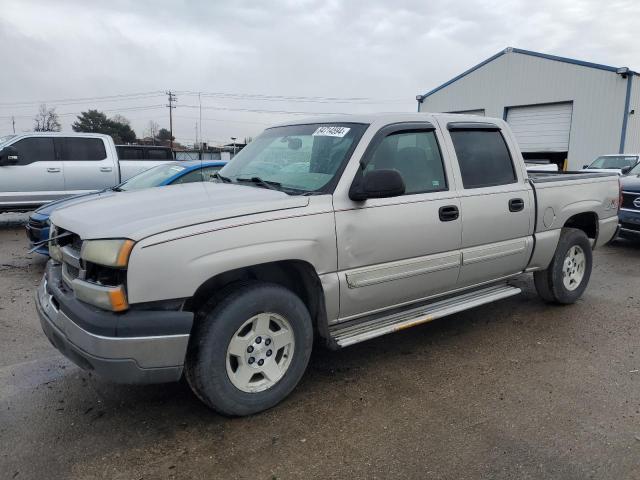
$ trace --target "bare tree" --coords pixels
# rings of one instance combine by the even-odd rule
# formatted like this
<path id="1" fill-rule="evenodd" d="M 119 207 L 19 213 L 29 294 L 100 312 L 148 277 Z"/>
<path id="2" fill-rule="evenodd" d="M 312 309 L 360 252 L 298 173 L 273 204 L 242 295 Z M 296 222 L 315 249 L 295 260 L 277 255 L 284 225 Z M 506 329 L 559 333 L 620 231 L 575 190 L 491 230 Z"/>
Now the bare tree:
<path id="1" fill-rule="evenodd" d="M 57 132 L 61 130 L 61 126 L 59 122 L 59 118 L 54 108 L 47 109 L 46 104 L 41 104 L 38 113 L 34 119 L 34 131 L 39 132 Z"/>
<path id="2" fill-rule="evenodd" d="M 124 125 L 129 125 L 130 127 L 130 120 L 120 114 L 116 114 L 111 117 L 112 122 L 113 121 Z"/>
<path id="3" fill-rule="evenodd" d="M 159 126 L 157 122 L 150 120 L 147 129 L 144 134 L 151 138 L 154 145 L 156 141 L 159 130 Z"/>

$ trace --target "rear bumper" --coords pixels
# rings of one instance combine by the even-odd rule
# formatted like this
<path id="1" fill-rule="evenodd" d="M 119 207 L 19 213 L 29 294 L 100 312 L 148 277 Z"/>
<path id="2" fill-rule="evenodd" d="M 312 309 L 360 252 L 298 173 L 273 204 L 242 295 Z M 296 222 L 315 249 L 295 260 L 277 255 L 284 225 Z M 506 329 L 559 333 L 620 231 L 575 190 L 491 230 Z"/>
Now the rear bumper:
<path id="1" fill-rule="evenodd" d="M 599 221 L 598 230 L 598 234 L 594 248 L 602 246 L 608 243 L 615 238 L 619 227 L 619 221 L 618 216 L 613 216 Z"/>
<path id="2" fill-rule="evenodd" d="M 182 374 L 189 337 L 189 333 L 142 336 L 128 336 L 124 337 L 98 334 L 87 330 L 72 320 L 70 315 L 65 310 L 65 299 L 52 294 L 48 282 L 47 273 L 36 293 L 36 305 L 43 331 L 55 348 L 81 368 L 94 371 L 106 379 L 119 383 L 161 383 L 179 380 Z M 115 317 L 109 312 L 105 312 L 103 321 L 109 322 Z M 176 314 L 178 322 L 184 322 L 184 312 L 171 312 Z M 135 315 L 137 312 L 128 312 L 117 316 Z M 165 317 L 168 312 L 161 312 Z"/>

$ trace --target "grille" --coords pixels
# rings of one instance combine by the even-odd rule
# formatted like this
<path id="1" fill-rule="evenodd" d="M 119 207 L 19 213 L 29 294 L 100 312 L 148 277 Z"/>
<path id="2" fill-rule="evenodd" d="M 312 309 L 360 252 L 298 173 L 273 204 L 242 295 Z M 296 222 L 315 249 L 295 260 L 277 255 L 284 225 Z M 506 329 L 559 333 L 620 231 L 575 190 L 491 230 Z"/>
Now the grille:
<path id="1" fill-rule="evenodd" d="M 623 195 L 622 208 L 637 210 L 640 210 L 640 208 L 636 206 L 633 204 L 634 200 L 640 197 L 640 193 L 627 192 L 623 192 Z"/>
<path id="2" fill-rule="evenodd" d="M 72 290 L 72 281 L 77 278 L 84 278 L 84 272 L 80 258 L 80 254 L 82 241 L 78 235 L 60 228 L 52 226 L 52 230 L 51 237 L 62 236 L 62 237 L 52 240 L 52 243 L 59 246 L 62 254 L 62 276 L 63 280 L 68 287 Z M 65 234 L 69 235 L 63 236 Z"/>

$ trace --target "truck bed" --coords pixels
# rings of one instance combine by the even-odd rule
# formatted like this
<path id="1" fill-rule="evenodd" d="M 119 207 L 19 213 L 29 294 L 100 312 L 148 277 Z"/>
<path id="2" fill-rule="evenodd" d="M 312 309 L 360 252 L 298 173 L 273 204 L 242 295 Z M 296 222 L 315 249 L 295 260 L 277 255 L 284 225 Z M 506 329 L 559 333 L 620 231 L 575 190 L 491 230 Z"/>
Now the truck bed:
<path id="1" fill-rule="evenodd" d="M 541 183 L 556 182 L 587 179 L 613 176 L 618 177 L 617 173 L 585 173 L 582 171 L 547 172 L 541 171 L 529 171 L 528 174 L 530 180 L 534 183 Z"/>

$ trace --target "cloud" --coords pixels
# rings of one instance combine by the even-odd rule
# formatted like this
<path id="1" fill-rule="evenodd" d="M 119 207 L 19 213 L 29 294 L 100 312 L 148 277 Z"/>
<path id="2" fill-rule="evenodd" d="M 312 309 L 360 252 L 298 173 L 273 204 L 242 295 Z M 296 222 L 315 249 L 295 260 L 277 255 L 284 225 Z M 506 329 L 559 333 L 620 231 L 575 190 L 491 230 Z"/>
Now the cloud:
<path id="1" fill-rule="evenodd" d="M 340 104 L 205 97 L 203 136 L 212 142 L 256 134 L 267 124 L 284 120 L 288 115 L 238 111 L 228 109 L 328 112 L 415 110 L 415 93 L 425 92 L 509 45 L 603 63 L 640 68 L 634 61 L 640 53 L 640 43 L 634 41 L 636 19 L 640 17 L 640 3 L 632 1 L 557 0 L 525 1 L 472 0 L 463 2 L 410 0 L 293 1 L 287 0 L 218 2 L 214 1 L 113 1 L 106 3 L 80 1 L 17 0 L 4 3 L 0 24 L 0 55 L 4 80 L 0 103 L 86 97 L 164 90 L 269 94 L 286 96 L 369 97 L 380 103 Z M 160 107 L 147 110 L 125 110 L 137 106 L 163 105 L 167 99 L 161 97 L 57 106 L 59 113 L 71 113 L 89 108 L 122 111 L 140 136 L 151 119 L 168 126 L 168 110 Z M 193 142 L 198 115 L 196 95 L 179 95 L 174 126 L 177 138 Z M 17 116 L 18 131 L 31 128 L 37 105 L 17 107 L 0 106 L 0 134 L 9 133 L 9 115 Z M 67 130 L 74 116 L 65 115 L 62 123 Z"/>

